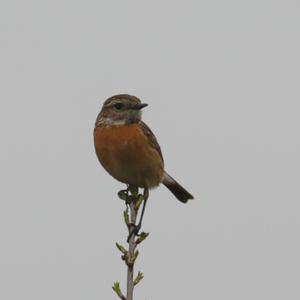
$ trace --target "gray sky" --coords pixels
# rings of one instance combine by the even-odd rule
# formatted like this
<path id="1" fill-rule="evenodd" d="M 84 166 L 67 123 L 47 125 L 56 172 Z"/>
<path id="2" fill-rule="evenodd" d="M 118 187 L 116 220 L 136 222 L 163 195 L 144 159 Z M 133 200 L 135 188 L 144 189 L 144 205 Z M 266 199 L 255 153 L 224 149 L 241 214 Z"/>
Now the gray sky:
<path id="1" fill-rule="evenodd" d="M 114 245 L 116 241 L 124 243 L 126 232 L 122 220 L 123 203 L 115 195 L 124 186 L 112 179 L 100 166 L 94 153 L 92 133 L 95 119 L 105 98 L 117 93 L 132 93 L 149 104 L 144 113 L 144 120 L 152 128 L 161 144 L 168 172 L 193 193 L 196 200 L 183 206 L 162 186 L 152 192 L 144 223 L 144 229 L 152 234 L 142 247 L 137 267 L 145 273 L 145 280 L 136 288 L 136 299 L 179 299 L 232 300 L 299 299 L 300 262 L 299 221 L 300 140 L 299 135 L 300 1 L 156 1 L 30 1 L 2 1 L 0 5 L 0 63 L 1 97 L 0 118 L 1 149 L 0 230 L 0 300 L 48 300 L 117 299 L 111 289 L 112 282 L 119 280 L 124 288 L 125 268 Z"/>

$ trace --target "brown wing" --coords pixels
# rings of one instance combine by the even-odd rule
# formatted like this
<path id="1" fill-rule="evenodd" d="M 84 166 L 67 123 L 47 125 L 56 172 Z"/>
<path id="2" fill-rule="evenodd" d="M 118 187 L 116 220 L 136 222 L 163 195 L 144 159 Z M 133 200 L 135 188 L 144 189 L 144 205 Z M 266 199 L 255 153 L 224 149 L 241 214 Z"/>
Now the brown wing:
<path id="1" fill-rule="evenodd" d="M 150 144 L 159 154 L 163 162 L 163 158 L 162 154 L 161 149 L 155 136 L 151 130 L 144 122 L 140 121 L 139 123 L 140 127 L 145 135 L 146 135 L 148 139 Z"/>

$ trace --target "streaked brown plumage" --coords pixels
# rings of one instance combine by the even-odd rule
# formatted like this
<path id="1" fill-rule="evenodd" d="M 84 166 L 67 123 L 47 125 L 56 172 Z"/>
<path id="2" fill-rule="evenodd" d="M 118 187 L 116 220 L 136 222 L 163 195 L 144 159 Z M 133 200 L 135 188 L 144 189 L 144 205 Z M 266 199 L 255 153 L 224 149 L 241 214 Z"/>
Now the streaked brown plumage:
<path id="1" fill-rule="evenodd" d="M 138 98 L 130 95 L 123 94 L 111 97 L 104 102 L 102 109 L 97 118 L 94 131 L 94 140 L 96 153 L 100 162 L 107 172 L 116 179 L 124 183 L 138 187 L 145 188 L 153 188 L 162 183 L 182 202 L 186 202 L 194 197 L 180 185 L 169 175 L 164 170 L 164 163 L 162 153 L 159 145 L 154 135 L 150 129 L 145 123 L 141 121 L 141 109 L 147 105 L 142 103 Z"/>

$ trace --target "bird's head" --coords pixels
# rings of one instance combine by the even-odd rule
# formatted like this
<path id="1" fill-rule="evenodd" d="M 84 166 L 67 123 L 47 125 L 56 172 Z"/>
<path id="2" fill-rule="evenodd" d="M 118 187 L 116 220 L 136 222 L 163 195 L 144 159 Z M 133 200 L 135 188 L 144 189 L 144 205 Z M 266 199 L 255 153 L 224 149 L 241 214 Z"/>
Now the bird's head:
<path id="1" fill-rule="evenodd" d="M 121 95 L 116 95 L 109 98 L 105 101 L 96 122 L 96 126 L 98 122 L 104 123 L 106 125 L 110 125 L 117 126 L 135 123 L 138 123 L 141 119 L 141 109 L 147 106 L 149 104 L 141 103 L 140 99 L 134 96 L 129 95 L 125 94 L 119 94 Z"/>

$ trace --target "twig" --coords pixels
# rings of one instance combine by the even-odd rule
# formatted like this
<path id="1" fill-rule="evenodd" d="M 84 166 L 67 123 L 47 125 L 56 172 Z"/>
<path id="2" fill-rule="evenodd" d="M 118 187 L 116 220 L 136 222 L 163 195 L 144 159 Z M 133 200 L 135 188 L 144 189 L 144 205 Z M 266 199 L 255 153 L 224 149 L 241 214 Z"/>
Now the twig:
<path id="1" fill-rule="evenodd" d="M 127 296 L 125 297 L 121 291 L 119 282 L 114 283 L 113 289 L 121 300 L 133 300 L 133 294 L 134 288 L 144 277 L 142 273 L 138 271 L 138 275 L 134 279 L 134 264 L 140 252 L 135 248 L 141 243 L 148 237 L 149 233 L 141 232 L 141 234 L 138 234 L 139 227 L 141 224 L 141 220 L 137 226 L 136 222 L 140 206 L 144 201 L 143 212 L 148 198 L 148 189 L 145 189 L 143 195 L 138 194 L 138 188 L 132 187 L 128 187 L 128 189 L 124 191 L 120 191 L 118 194 L 121 199 L 125 201 L 127 207 L 123 214 L 124 220 L 127 227 L 129 236 L 127 241 L 129 245 L 128 250 L 120 244 L 116 243 L 117 247 L 122 254 L 122 260 L 124 260 L 127 266 Z"/>
<path id="2" fill-rule="evenodd" d="M 134 272 L 134 260 L 136 244 L 135 241 L 136 235 L 134 231 L 129 240 L 128 260 L 127 264 L 128 268 L 127 273 L 127 300 L 131 300 L 133 299 L 134 279 L 133 280 Z M 134 225 L 132 226 L 131 224 L 130 232 L 130 234 L 132 229 L 133 231 L 136 223 L 137 211 L 135 208 L 135 205 L 132 201 L 129 205 L 130 209 L 130 223 Z"/>

